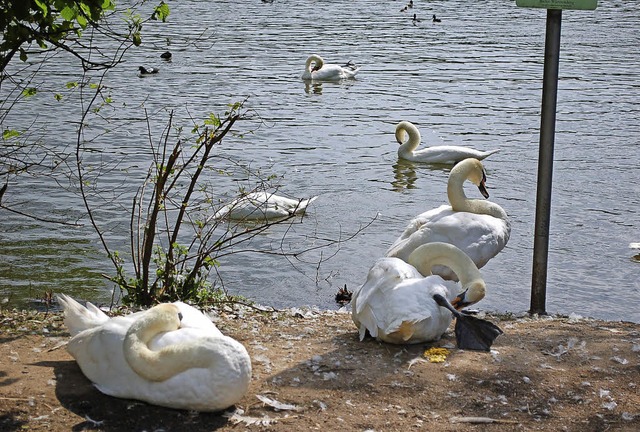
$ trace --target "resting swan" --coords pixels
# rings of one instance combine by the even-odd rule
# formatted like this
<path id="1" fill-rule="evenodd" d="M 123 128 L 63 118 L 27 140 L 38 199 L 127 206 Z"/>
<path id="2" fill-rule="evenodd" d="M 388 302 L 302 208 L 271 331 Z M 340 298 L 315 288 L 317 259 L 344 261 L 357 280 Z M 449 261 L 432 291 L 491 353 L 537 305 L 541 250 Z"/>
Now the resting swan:
<path id="1" fill-rule="evenodd" d="M 499 152 L 499 149 L 488 151 L 481 151 L 460 146 L 450 146 L 452 145 L 428 147 L 420 150 L 416 150 L 421 142 L 421 136 L 419 130 L 415 125 L 408 121 L 402 121 L 396 125 L 395 137 L 400 146 L 398 149 L 398 155 L 400 158 L 415 162 L 424 162 L 438 164 L 454 164 L 468 158 L 474 158 L 481 160 L 495 153 Z M 405 142 L 405 135 L 409 136 Z"/>
<path id="2" fill-rule="evenodd" d="M 308 199 L 293 199 L 281 196 L 265 191 L 260 192 L 253 192 L 236 199 L 229 204 L 224 206 L 215 213 L 212 217 L 214 219 L 226 219 L 254 221 L 261 220 L 269 220 L 304 214 L 309 204 L 318 198 L 315 196 Z"/>
<path id="3" fill-rule="evenodd" d="M 66 295 L 61 295 L 57 297 L 64 309 L 65 323 L 72 336 L 66 349 L 76 360 L 85 376 L 103 393 L 111 396 L 134 399 L 165 407 L 202 411 L 219 411 L 233 405 L 241 399 L 249 387 L 251 376 L 251 360 L 244 346 L 232 338 L 223 335 L 210 320 L 195 308 L 180 302 L 162 304 L 141 312 L 119 317 L 110 318 L 99 309 L 90 303 L 85 307 Z"/>
<path id="4" fill-rule="evenodd" d="M 482 267 L 505 247 L 510 237 L 510 221 L 505 211 L 499 205 L 487 200 L 468 199 L 464 193 L 463 184 L 467 179 L 477 186 L 485 198 L 489 196 L 485 186 L 486 176 L 482 162 L 469 157 L 452 168 L 448 180 L 447 193 L 450 205 L 444 205 L 420 214 L 410 221 L 405 230 L 386 252 L 386 256 L 399 258 L 406 261 L 414 250 L 420 245 L 431 242 L 443 242 L 455 245 L 470 257 L 478 268 Z M 455 274 L 448 268 L 438 267 L 432 272 L 446 279 L 455 279 Z"/>
<path id="5" fill-rule="evenodd" d="M 440 305 L 440 301 L 450 302 L 459 308 L 475 303 L 484 298 L 486 291 L 485 284 L 477 268 L 468 256 L 454 246 L 446 243 L 428 243 L 417 248 L 409 255 L 408 262 L 392 257 L 379 258 L 369 271 L 365 284 L 352 295 L 352 319 L 360 333 L 360 340 L 364 339 L 366 332 L 381 341 L 397 344 L 411 344 L 439 340 L 452 321 L 452 312 Z M 459 277 L 462 288 L 454 281 L 447 281 L 436 275 L 431 275 L 431 268 L 435 265 L 444 265 L 452 269 Z"/>
<path id="6" fill-rule="evenodd" d="M 319 55 L 313 54 L 307 58 L 304 71 L 301 78 L 304 80 L 311 80 L 334 81 L 351 78 L 355 77 L 360 68 L 350 62 L 342 66 L 335 64 L 325 64 L 322 58 Z"/>

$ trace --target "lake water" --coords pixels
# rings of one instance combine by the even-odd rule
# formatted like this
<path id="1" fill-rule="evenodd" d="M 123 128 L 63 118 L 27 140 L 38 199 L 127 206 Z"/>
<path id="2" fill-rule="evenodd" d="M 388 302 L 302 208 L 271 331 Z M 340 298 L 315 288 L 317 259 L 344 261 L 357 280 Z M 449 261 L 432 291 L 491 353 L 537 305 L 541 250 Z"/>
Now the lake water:
<path id="1" fill-rule="evenodd" d="M 169 23 L 145 25 L 143 47 L 126 53 L 125 62 L 106 76 L 116 109 L 104 109 L 105 121 L 92 120 L 95 152 L 84 155 L 86 164 L 104 163 L 115 168 L 100 175 L 97 186 L 120 202 L 102 206 L 98 216 L 110 227 L 115 249 L 125 250 L 129 200 L 150 160 L 143 105 L 151 117 L 152 132 L 157 141 L 171 109 L 176 109 L 176 121 L 190 130 L 189 115 L 201 119 L 241 99 L 261 118 L 237 124 L 236 130 L 245 135 L 225 139 L 218 151 L 263 173 L 279 175 L 280 192 L 290 196 L 319 196 L 302 222 L 293 226 L 286 239 L 297 249 L 319 244 L 318 238 L 345 238 L 375 218 L 372 224 L 355 238 L 323 251 L 324 262 L 318 268 L 319 251 L 292 263 L 278 257 L 254 254 L 236 255 L 221 262 L 226 290 L 275 307 L 310 305 L 335 309 L 334 295 L 345 283 L 352 291 L 364 282 L 368 269 L 402 231 L 411 217 L 446 202 L 447 168 L 398 162 L 394 137 L 395 123 L 408 119 L 420 128 L 425 143 L 458 144 L 485 150 L 502 149 L 485 161 L 490 196 L 512 217 L 512 234 L 507 247 L 481 270 L 488 287 L 487 297 L 475 306 L 484 310 L 521 312 L 529 309 L 546 10 L 517 8 L 514 1 L 417 1 L 411 14 L 400 12 L 403 1 L 277 1 L 268 5 L 257 0 L 250 2 L 224 1 L 173 1 Z M 640 2 L 602 2 L 596 11 L 564 11 L 563 18 L 547 296 L 547 312 L 640 322 L 640 264 L 631 260 L 630 242 L 640 242 L 639 146 L 640 142 Z M 2 211 L 0 279 L 1 296 L 19 302 L 39 297 L 46 288 L 99 302 L 109 302 L 111 288 L 100 275 L 112 271 L 90 226 L 68 227 L 41 223 Z M 15 107 L 9 119 L 11 128 L 36 123 L 34 137 L 62 152 L 72 152 L 80 110 L 72 97 L 57 103 L 50 94 L 80 75 L 71 59 L 60 55 L 48 63 L 39 77 L 42 94 Z M 26 211 L 69 220 L 82 216 L 84 207 L 62 175 L 57 186 L 48 178 L 23 176 L 11 183 L 4 201 Z M 357 80 L 308 86 L 300 78 L 308 54 L 319 53 L 327 62 L 342 63 L 350 60 L 363 66 Z M 233 193 L 239 185 L 254 186 L 244 178 L 215 178 L 216 193 Z M 264 248 L 278 245 L 282 229 L 256 239 L 252 246 Z M 141 79 L 135 74 L 140 63 L 162 68 L 158 75 Z M 172 62 L 162 62 L 158 55 L 168 48 L 173 54 Z M 438 25 L 427 19 L 434 13 L 443 20 Z M 412 12 L 425 21 L 413 24 Z M 479 192 L 469 189 L 468 196 L 479 197 Z M 106 127 L 110 133 L 97 136 Z"/>

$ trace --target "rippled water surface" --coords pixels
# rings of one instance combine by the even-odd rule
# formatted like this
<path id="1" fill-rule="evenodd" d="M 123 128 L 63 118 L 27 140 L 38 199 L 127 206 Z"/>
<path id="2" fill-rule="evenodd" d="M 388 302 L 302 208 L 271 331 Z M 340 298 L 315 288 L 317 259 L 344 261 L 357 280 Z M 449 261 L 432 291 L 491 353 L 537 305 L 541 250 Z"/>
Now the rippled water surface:
<path id="1" fill-rule="evenodd" d="M 276 1 L 270 5 L 255 1 L 173 1 L 170 23 L 146 25 L 143 48 L 127 52 L 124 63 L 106 76 L 116 109 L 104 111 L 109 122 L 96 123 L 93 153 L 85 154 L 85 163 L 117 163 L 117 169 L 100 174 L 98 185 L 127 201 L 150 160 L 143 105 L 149 114 L 156 139 L 173 108 L 177 122 L 190 129 L 187 119 L 225 110 L 226 104 L 249 96 L 247 104 L 261 119 L 238 124 L 237 130 L 245 135 L 224 140 L 218 151 L 267 174 L 280 175 L 281 192 L 293 196 L 320 195 L 301 224 L 295 224 L 287 238 L 297 247 L 313 246 L 313 238 L 344 238 L 379 215 L 362 234 L 324 252 L 323 258 L 336 254 L 317 268 L 319 252 L 293 264 L 275 256 L 243 255 L 221 263 L 227 290 L 276 307 L 313 304 L 325 308 L 336 307 L 332 296 L 344 283 L 352 290 L 363 282 L 369 267 L 382 254 L 414 215 L 444 203 L 448 168 L 398 162 L 393 134 L 396 122 L 409 119 L 420 128 L 425 142 L 466 145 L 485 150 L 498 148 L 502 151 L 486 160 L 491 199 L 501 205 L 512 218 L 512 235 L 506 249 L 481 270 L 490 290 L 478 307 L 488 310 L 521 312 L 529 308 L 537 169 L 539 119 L 546 11 L 517 8 L 513 1 L 415 1 L 414 13 L 425 20 L 414 24 L 400 1 Z M 602 2 L 596 11 L 564 11 L 563 16 L 547 300 L 547 311 L 640 322 L 640 264 L 631 260 L 630 241 L 639 242 L 640 52 L 640 3 Z M 98 301 L 108 301 L 110 288 L 99 275 L 111 271 L 90 228 L 50 226 L 4 212 L 0 228 L 1 247 L 0 280 L 2 295 L 33 299 L 47 288 Z M 50 97 L 41 96 L 14 109 L 11 127 L 36 121 L 38 138 L 61 151 L 72 151 L 80 108 L 71 101 L 57 103 Z M 10 186 L 12 202 L 25 209 L 68 218 L 80 217 L 83 208 L 71 185 L 60 177 L 61 188 L 39 177 L 24 177 Z M 350 60 L 363 66 L 357 80 L 308 86 L 299 78 L 309 53 L 319 53 L 329 62 L 341 63 Z M 78 77 L 78 67 L 61 55 L 45 67 L 42 87 L 53 89 Z M 128 202 L 101 206 L 100 216 L 113 225 L 112 239 L 125 245 Z M 139 80 L 136 74 L 139 63 L 160 67 L 159 75 Z M 233 192 L 246 179 L 217 180 L 218 192 Z M 279 241 L 281 230 L 255 240 L 260 247 Z M 171 63 L 163 63 L 158 56 L 167 48 L 174 52 Z M 435 25 L 428 18 L 435 12 L 443 21 Z"/>

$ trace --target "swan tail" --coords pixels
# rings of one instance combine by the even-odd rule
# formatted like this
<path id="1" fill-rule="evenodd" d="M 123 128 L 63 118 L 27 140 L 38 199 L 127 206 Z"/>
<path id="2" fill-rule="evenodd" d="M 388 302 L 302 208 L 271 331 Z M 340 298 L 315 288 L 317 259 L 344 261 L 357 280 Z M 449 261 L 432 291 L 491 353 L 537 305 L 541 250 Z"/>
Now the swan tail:
<path id="1" fill-rule="evenodd" d="M 496 153 L 500 152 L 500 149 L 496 149 L 494 150 L 483 152 L 482 157 L 478 160 L 482 160 Z"/>
<path id="2" fill-rule="evenodd" d="M 295 214 L 300 214 L 305 212 L 308 206 L 309 205 L 319 197 L 315 196 L 307 199 L 301 199 L 294 210 Z"/>
<path id="3" fill-rule="evenodd" d="M 64 322 L 72 337 L 87 329 L 95 327 L 109 320 L 107 315 L 94 305 L 88 302 L 86 307 L 82 305 L 72 298 L 64 294 L 57 294 L 58 301 L 64 310 Z"/>
<path id="4" fill-rule="evenodd" d="M 303 202 L 305 208 L 314 201 L 318 198 L 318 196 L 314 196 L 310 198 L 302 201 L 302 204 Z"/>

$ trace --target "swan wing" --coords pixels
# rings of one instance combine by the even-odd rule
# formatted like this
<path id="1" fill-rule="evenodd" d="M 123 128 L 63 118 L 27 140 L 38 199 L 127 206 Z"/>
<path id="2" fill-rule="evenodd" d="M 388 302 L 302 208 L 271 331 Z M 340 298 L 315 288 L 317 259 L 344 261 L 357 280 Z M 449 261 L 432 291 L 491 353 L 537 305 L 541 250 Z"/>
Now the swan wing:
<path id="1" fill-rule="evenodd" d="M 407 279 L 421 277 L 420 273 L 411 265 L 400 259 L 394 257 L 392 258 L 381 258 L 376 261 L 369 271 L 365 283 L 352 296 L 352 300 L 356 313 L 360 313 L 365 305 L 371 302 L 372 297 L 385 293 L 392 290 L 401 282 Z"/>
<path id="2" fill-rule="evenodd" d="M 500 150 L 496 150 L 485 152 L 470 148 L 459 146 L 433 146 L 411 152 L 406 152 L 402 147 L 398 151 L 400 157 L 416 162 L 424 162 L 440 164 L 454 164 L 468 158 L 473 158 L 481 160 Z"/>
<path id="3" fill-rule="evenodd" d="M 317 198 L 317 196 L 307 199 L 293 199 L 262 191 L 251 193 L 237 199 L 231 203 L 223 207 L 214 214 L 213 219 L 220 219 L 227 218 L 237 220 L 250 220 L 275 219 L 290 216 L 294 214 L 303 214 L 306 210 L 307 206 Z"/>
<path id="4" fill-rule="evenodd" d="M 367 330 L 374 337 L 390 343 L 415 343 L 438 339 L 447 330 L 452 318 L 451 313 L 445 309 L 439 307 L 433 299 L 433 294 L 439 293 L 447 298 L 453 299 L 457 284 L 450 282 L 445 283 L 439 276 L 430 276 L 426 278 L 414 274 L 412 277 L 393 282 L 393 278 L 382 278 L 376 289 L 370 291 L 367 296 L 356 300 L 367 301 L 353 306 L 353 319 L 360 331 L 360 339 L 362 340 Z"/>
<path id="5" fill-rule="evenodd" d="M 378 325 L 383 319 L 378 317 L 380 301 L 385 298 L 387 292 L 392 290 L 400 282 L 407 279 L 421 276 L 414 267 L 399 259 L 395 258 L 381 258 L 376 261 L 369 271 L 365 283 L 357 290 L 352 294 L 352 318 L 360 333 L 360 340 L 364 339 L 367 329 L 373 337 L 377 337 L 378 333 Z"/>
<path id="6" fill-rule="evenodd" d="M 396 256 L 390 254 L 389 251 L 395 248 L 399 244 L 421 229 L 426 224 L 430 222 L 434 222 L 442 218 L 450 215 L 454 213 L 450 205 L 443 205 L 436 208 L 422 213 L 410 220 L 402 234 L 399 237 L 392 245 L 387 252 L 386 256 Z"/>
<path id="7" fill-rule="evenodd" d="M 483 266 L 506 246 L 510 235 L 510 225 L 508 221 L 488 215 L 460 212 L 445 209 L 436 214 L 430 219 L 418 217 L 412 221 L 403 234 L 387 251 L 386 256 L 407 260 L 410 254 L 420 245 L 432 242 L 443 242 L 455 245 L 469 256 L 479 269 Z M 445 267 L 435 267 L 432 272 L 448 279 L 456 279 L 455 274 Z"/>
<path id="8" fill-rule="evenodd" d="M 64 311 L 64 323 L 73 337 L 82 331 L 98 326 L 109 320 L 109 317 L 101 310 L 89 302 L 84 306 L 72 298 L 64 294 L 58 294 L 57 298 Z"/>
<path id="9" fill-rule="evenodd" d="M 198 309 L 182 302 L 174 302 L 182 315 L 182 318 L 180 324 L 180 329 L 198 329 L 203 331 L 205 335 L 214 336 L 222 336 L 222 334 L 212 321 Z"/>
<path id="10" fill-rule="evenodd" d="M 318 70 L 303 74 L 303 79 L 321 80 L 328 81 L 335 81 L 343 79 L 354 78 L 360 69 L 361 68 L 350 65 L 345 67 L 335 64 L 324 64 L 322 68 Z"/>
<path id="11" fill-rule="evenodd" d="M 439 306 L 433 299 L 433 295 L 437 293 L 450 300 L 455 296 L 457 284 L 450 282 L 446 283 L 441 277 L 433 275 L 425 278 L 421 277 L 404 281 L 396 287 L 393 294 L 387 298 L 384 307 L 386 321 L 382 322 L 385 335 L 382 339 L 389 342 L 402 343 L 416 343 L 437 340 L 446 331 L 452 320 L 452 316 L 449 311 Z"/>

